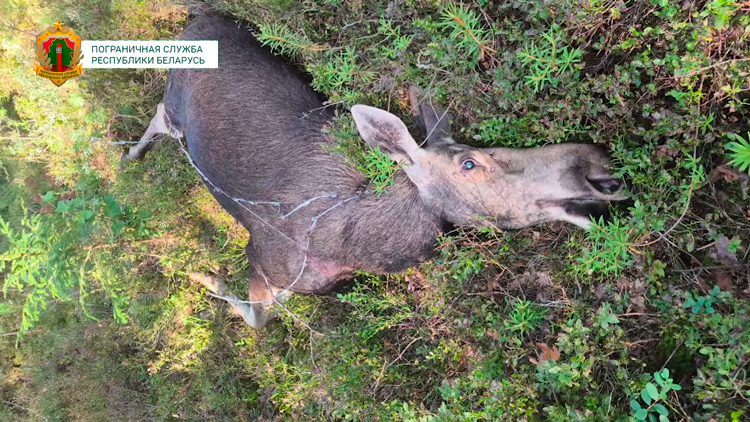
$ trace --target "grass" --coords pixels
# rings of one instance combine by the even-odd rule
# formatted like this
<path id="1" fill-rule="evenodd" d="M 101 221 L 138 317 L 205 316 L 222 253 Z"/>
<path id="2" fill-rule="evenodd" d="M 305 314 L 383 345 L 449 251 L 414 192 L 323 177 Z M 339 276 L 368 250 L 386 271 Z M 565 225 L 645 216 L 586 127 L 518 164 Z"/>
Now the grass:
<path id="1" fill-rule="evenodd" d="M 167 72 L 155 70 L 93 70 L 59 88 L 32 74 L 33 36 L 59 18 L 86 39 L 171 39 L 183 28 L 189 13 L 182 4 L 166 0 L 145 3 L 133 0 L 46 3 L 26 0 L 0 4 L 0 216 L 5 225 L 0 241 L 4 294 L 0 307 L 0 420 L 143 420 L 634 421 L 743 421 L 750 417 L 750 300 L 748 264 L 750 229 L 747 195 L 748 71 L 747 4 L 730 0 L 684 3 L 658 1 L 458 2 L 411 1 L 386 3 L 331 0 L 210 1 L 192 8 L 212 7 L 250 23 L 261 41 L 311 74 L 314 87 L 327 95 L 338 116 L 325 130 L 340 142 L 329 152 L 343 155 L 385 196 L 397 168 L 377 151 L 365 149 L 344 106 L 361 102 L 387 109 L 409 121 L 408 86 L 417 84 L 452 113 L 456 140 L 479 146 L 525 147 L 564 142 L 597 143 L 610 150 L 618 171 L 626 181 L 630 200 L 612 207 L 613 219 L 586 232 L 558 222 L 516 231 L 456 229 L 438 239 L 438 258 L 406 273 L 378 277 L 363 273 L 335 296 L 294 296 L 280 317 L 261 333 L 252 331 L 187 278 L 194 271 L 218 273 L 240 294 L 244 293 L 249 269 L 244 257 L 245 231 L 217 205 L 177 147 L 168 142 L 142 162 L 118 170 L 121 147 L 109 142 L 139 139 L 160 99 Z"/>

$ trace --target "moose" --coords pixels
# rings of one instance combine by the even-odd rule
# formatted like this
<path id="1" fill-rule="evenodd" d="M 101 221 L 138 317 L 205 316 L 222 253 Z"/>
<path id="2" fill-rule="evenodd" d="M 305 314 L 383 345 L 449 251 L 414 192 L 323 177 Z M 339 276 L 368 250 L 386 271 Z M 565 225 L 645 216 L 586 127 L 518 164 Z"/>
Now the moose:
<path id="1" fill-rule="evenodd" d="M 451 136 L 449 114 L 430 105 L 418 89 L 411 89 L 411 109 L 426 139 L 418 144 L 400 119 L 387 111 L 359 104 L 350 109 L 359 133 L 369 147 L 379 148 L 400 166 L 385 194 L 376 193 L 364 175 L 347 163 L 345 157 L 325 147 L 337 142 L 322 129 L 335 117 L 331 107 L 324 107 L 324 99 L 310 87 L 305 75 L 261 45 L 247 29 L 226 18 L 208 14 L 198 18 L 180 35 L 182 40 L 219 40 L 219 65 L 217 69 L 171 69 L 162 101 L 141 140 L 124 155 L 123 160 L 142 159 L 160 135 L 170 135 L 187 144 L 186 154 L 219 204 L 251 233 L 246 252 L 252 271 L 249 282 L 249 300 L 238 300 L 216 276 L 197 277 L 215 296 L 226 300 L 236 314 L 258 330 L 273 316 L 272 305 L 295 293 L 324 294 L 352 279 L 355 269 L 377 274 L 401 272 L 434 256 L 437 236 L 454 225 L 515 229 L 555 220 L 568 222 L 584 228 L 590 225 L 590 217 L 605 214 L 608 201 L 625 199 L 622 182 L 607 171 L 611 160 L 601 147 L 585 144 L 564 144 L 525 149 L 478 148 L 455 142 Z"/>

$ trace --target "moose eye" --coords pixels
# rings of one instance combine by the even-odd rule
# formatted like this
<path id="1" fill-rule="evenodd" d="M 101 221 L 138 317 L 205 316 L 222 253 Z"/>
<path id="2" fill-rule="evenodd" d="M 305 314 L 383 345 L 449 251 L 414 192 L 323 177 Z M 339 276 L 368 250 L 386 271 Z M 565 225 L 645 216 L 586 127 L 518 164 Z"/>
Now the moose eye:
<path id="1" fill-rule="evenodd" d="M 465 170 L 469 170 L 473 169 L 476 165 L 474 161 L 470 160 L 467 160 L 463 162 L 462 167 Z"/>

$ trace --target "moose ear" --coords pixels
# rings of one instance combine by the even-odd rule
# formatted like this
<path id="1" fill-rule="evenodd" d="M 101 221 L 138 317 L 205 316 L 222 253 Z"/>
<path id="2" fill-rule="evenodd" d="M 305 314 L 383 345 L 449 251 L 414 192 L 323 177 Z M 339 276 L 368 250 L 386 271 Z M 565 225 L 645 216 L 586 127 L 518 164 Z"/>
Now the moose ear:
<path id="1" fill-rule="evenodd" d="M 433 105 L 425 95 L 423 90 L 417 86 L 412 85 L 409 90 L 409 97 L 411 110 L 417 124 L 426 138 L 421 145 L 425 144 L 430 145 L 438 143 L 449 144 L 455 143 L 451 136 L 451 125 L 450 121 L 452 117 L 447 111 Z"/>
<path id="2" fill-rule="evenodd" d="M 378 147 L 389 155 L 395 161 L 406 164 L 413 164 L 425 152 L 416 143 L 408 131 L 405 125 L 398 117 L 384 110 L 364 105 L 354 105 L 351 110 L 358 130 L 365 142 L 372 148 Z"/>

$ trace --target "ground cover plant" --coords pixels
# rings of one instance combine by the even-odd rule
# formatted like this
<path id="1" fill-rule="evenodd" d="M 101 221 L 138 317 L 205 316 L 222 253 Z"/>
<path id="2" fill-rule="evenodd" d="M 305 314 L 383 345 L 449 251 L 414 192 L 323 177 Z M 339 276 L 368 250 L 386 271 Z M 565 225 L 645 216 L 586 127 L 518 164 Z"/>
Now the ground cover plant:
<path id="1" fill-rule="evenodd" d="M 730 0 L 687 1 L 643 0 L 480 1 L 211 0 L 206 3 L 138 0 L 20 1 L 0 3 L 0 263 L 4 295 L 0 305 L 0 420 L 198 420 L 595 421 L 742 421 L 750 418 L 750 249 L 750 205 L 747 188 L 750 159 L 750 3 Z M 244 257 L 245 233 L 215 202 L 176 145 L 168 142 L 145 161 L 119 166 L 123 146 L 139 138 L 160 99 L 167 72 L 158 70 L 93 70 L 59 88 L 33 75 L 34 35 L 59 18 L 86 39 L 173 39 L 194 14 L 213 9 L 235 17 L 270 48 L 309 73 L 313 87 L 326 95 L 339 116 L 325 129 L 340 142 L 330 153 L 344 154 L 386 196 L 395 167 L 380 151 L 364 149 L 346 108 L 360 102 L 388 109 L 409 122 L 408 88 L 416 84 L 453 115 L 456 140 L 479 146 L 529 147 L 562 142 L 597 143 L 610 150 L 631 200 L 613 207 L 610 222 L 599 220 L 589 232 L 557 222 L 518 231 L 456 229 L 438 239 L 438 258 L 406 273 L 379 277 L 361 272 L 352 285 L 331 296 L 294 296 L 278 319 L 260 333 L 246 327 L 188 277 L 193 271 L 218 273 L 239 293 L 244 292 L 248 269 Z"/>

